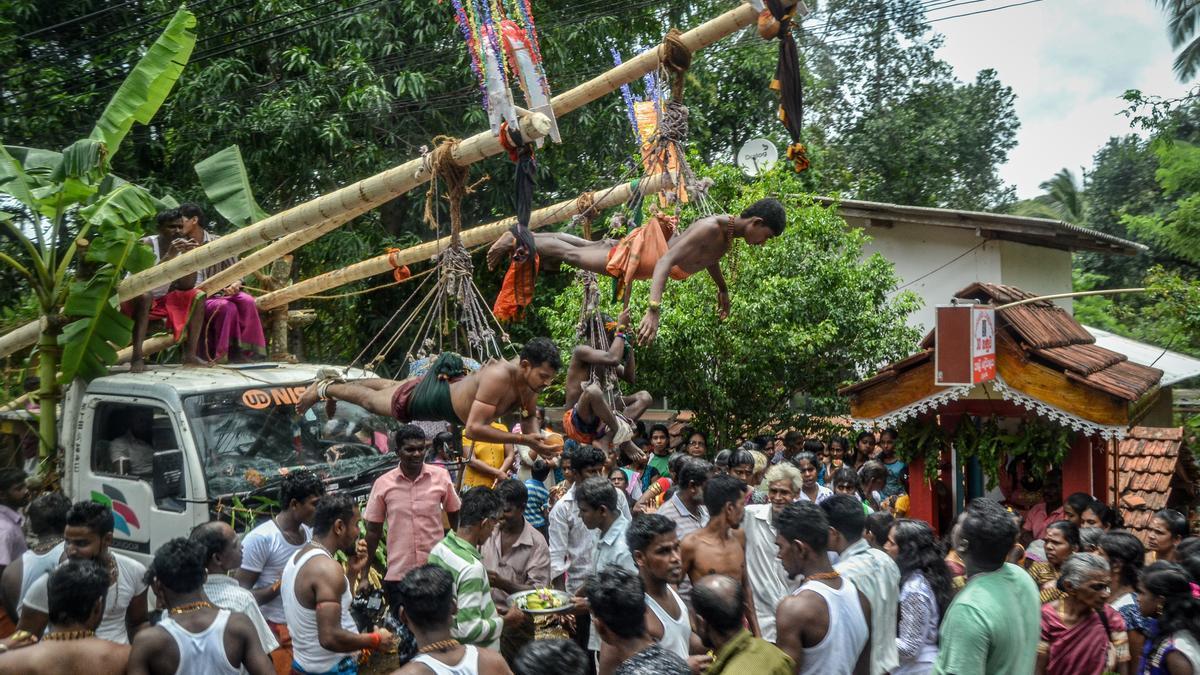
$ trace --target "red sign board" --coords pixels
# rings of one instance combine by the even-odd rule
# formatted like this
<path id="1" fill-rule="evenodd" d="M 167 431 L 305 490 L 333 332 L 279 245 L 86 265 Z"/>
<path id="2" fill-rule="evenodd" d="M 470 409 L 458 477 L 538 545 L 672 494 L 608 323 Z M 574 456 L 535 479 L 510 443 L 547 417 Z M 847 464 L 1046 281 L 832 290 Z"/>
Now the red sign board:
<path id="1" fill-rule="evenodd" d="M 994 379 L 996 374 L 995 342 L 996 338 L 995 311 L 991 306 L 961 304 L 946 306 L 937 306 L 936 314 L 935 384 L 941 386 L 966 385 L 978 384 Z"/>

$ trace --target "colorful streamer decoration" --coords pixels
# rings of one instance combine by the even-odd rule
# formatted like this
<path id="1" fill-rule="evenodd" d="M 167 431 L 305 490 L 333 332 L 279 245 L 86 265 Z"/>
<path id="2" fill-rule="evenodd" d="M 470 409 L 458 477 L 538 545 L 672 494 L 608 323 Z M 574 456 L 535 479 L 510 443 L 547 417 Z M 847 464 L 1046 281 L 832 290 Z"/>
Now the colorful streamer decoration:
<path id="1" fill-rule="evenodd" d="M 509 82 L 515 80 L 522 91 L 529 109 L 546 115 L 552 121 L 551 138 L 558 143 L 560 139 L 551 104 L 551 94 L 543 63 L 531 0 L 451 0 L 456 21 L 471 59 L 472 70 L 478 80 L 482 105 L 488 113 L 493 134 L 499 136 L 503 123 L 516 128 L 518 121 Z"/>

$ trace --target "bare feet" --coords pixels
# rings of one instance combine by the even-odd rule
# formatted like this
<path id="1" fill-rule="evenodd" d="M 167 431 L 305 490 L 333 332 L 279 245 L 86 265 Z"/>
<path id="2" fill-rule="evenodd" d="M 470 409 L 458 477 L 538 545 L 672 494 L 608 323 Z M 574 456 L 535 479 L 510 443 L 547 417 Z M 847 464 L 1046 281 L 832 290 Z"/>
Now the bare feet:
<path id="1" fill-rule="evenodd" d="M 300 396 L 296 404 L 296 410 L 299 415 L 303 415 L 314 405 L 320 400 L 318 389 L 320 381 L 314 381 Z"/>
<path id="2" fill-rule="evenodd" d="M 186 368 L 201 367 L 205 367 L 211 365 L 211 363 L 195 356 L 185 356 L 182 360 L 182 366 Z"/>
<path id="3" fill-rule="evenodd" d="M 506 231 L 497 239 L 489 249 L 487 255 L 487 264 L 489 270 L 494 270 L 502 263 L 505 257 L 512 255 L 516 244 L 516 240 L 514 236 L 510 231 Z"/>
<path id="4" fill-rule="evenodd" d="M 130 373 L 140 373 L 145 372 L 147 368 L 143 359 L 137 359 L 130 362 Z"/>

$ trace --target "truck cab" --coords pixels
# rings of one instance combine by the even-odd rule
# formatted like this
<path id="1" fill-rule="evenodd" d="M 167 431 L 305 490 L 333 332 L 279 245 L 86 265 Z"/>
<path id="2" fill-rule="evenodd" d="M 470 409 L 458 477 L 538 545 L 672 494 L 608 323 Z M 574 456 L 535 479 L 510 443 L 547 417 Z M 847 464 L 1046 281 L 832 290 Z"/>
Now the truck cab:
<path id="1" fill-rule="evenodd" d="M 319 473 L 330 491 L 345 490 L 365 496 L 376 476 L 396 466 L 387 441 L 398 423 L 393 419 L 372 414 L 357 406 L 340 401 L 334 418 L 328 418 L 321 403 L 300 416 L 294 407 L 299 395 L 318 375 L 321 365 L 267 363 L 250 365 L 191 368 L 164 365 L 142 373 L 118 373 L 71 385 L 63 401 L 61 443 L 65 450 L 63 488 L 72 499 L 97 501 L 112 508 L 115 524 L 113 547 L 147 564 L 154 550 L 170 538 L 188 535 L 193 527 L 214 518 L 223 518 L 242 531 L 277 510 L 277 484 L 287 472 L 304 466 Z M 371 376 L 368 372 L 354 369 L 343 375 L 347 380 Z"/>

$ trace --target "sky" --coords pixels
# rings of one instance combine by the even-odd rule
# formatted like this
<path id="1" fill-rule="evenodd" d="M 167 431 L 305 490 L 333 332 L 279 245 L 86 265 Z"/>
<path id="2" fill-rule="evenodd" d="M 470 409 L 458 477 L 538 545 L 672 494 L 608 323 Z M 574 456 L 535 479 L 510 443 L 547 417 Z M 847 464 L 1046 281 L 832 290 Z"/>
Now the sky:
<path id="1" fill-rule="evenodd" d="M 972 81 L 979 70 L 992 67 L 1016 95 L 1015 109 L 1021 123 L 1016 138 L 1018 143 L 999 172 L 1005 181 L 1016 186 L 1018 199 L 1040 195 L 1038 185 L 1065 166 L 1079 176 L 1082 167 L 1090 168 L 1093 155 L 1111 136 L 1131 133 L 1128 119 L 1118 113 L 1126 107 L 1120 96 L 1128 89 L 1141 89 L 1144 93 L 1174 97 L 1183 94 L 1188 87 L 1176 80 L 1172 68 L 1174 55 L 1166 35 L 1166 19 L 1152 0 L 1045 0 L 979 15 L 934 22 L 931 27 L 946 37 L 938 55 L 952 65 L 959 80 Z M 1017 0 L 987 0 L 978 4 L 930 12 L 929 19 L 1012 3 Z"/>

